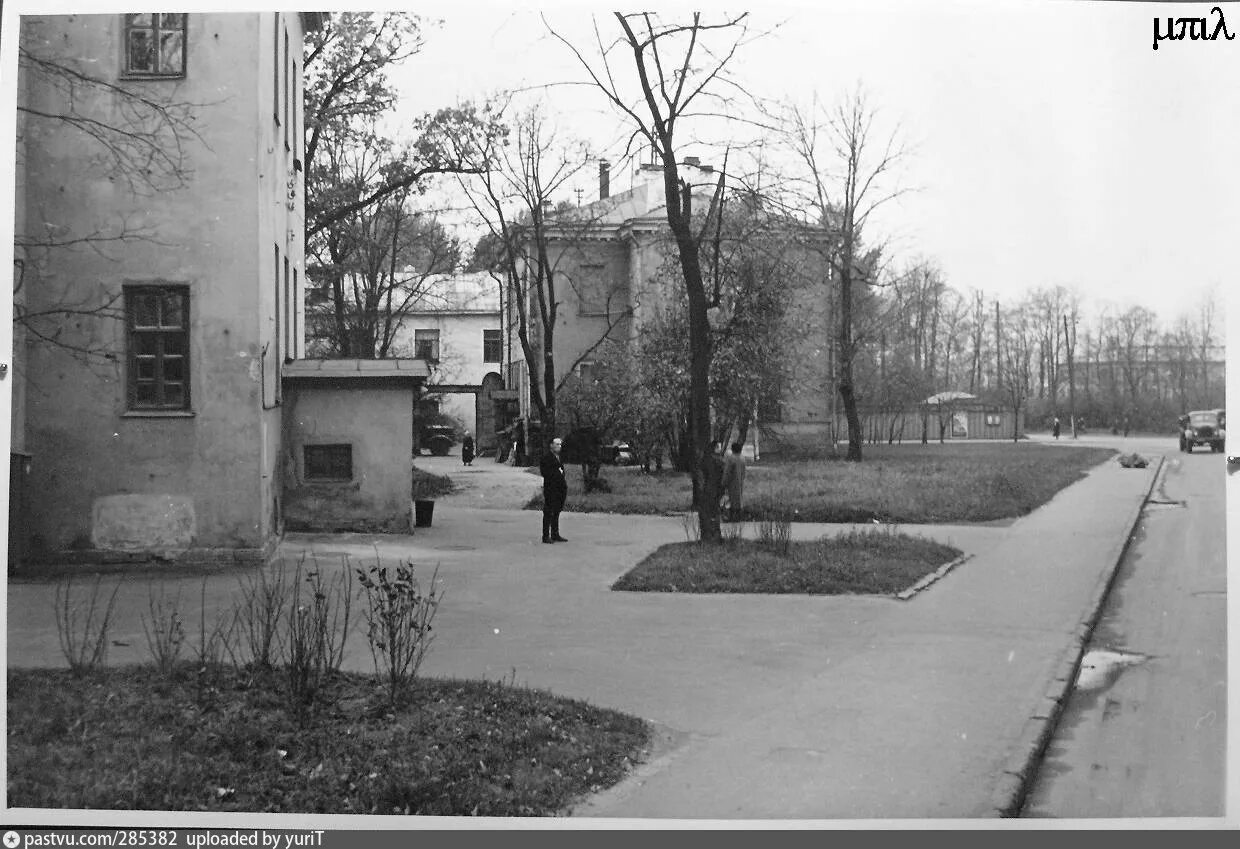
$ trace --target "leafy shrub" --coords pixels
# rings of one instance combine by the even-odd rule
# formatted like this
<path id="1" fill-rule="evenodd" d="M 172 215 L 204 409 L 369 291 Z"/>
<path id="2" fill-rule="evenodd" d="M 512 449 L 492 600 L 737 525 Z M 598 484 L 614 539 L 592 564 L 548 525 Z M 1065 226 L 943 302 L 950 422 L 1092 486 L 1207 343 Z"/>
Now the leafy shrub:
<path id="1" fill-rule="evenodd" d="M 432 625 L 441 597 L 435 590 L 439 568 L 431 575 L 429 590 L 424 593 L 414 575 L 414 564 L 408 561 L 397 565 L 391 572 L 378 561 L 367 570 L 356 570 L 367 604 L 364 614 L 367 624 L 366 634 L 377 676 L 383 677 L 387 682 L 391 704 L 396 705 L 415 677 L 433 640 Z"/>

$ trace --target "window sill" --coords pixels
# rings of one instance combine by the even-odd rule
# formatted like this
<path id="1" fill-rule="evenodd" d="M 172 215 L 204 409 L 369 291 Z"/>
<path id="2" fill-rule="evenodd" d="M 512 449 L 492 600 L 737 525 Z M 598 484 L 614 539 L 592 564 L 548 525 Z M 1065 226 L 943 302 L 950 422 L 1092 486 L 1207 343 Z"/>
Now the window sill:
<path id="1" fill-rule="evenodd" d="M 189 410 L 129 410 L 122 413 L 122 418 L 195 418 L 196 412 Z"/>
<path id="2" fill-rule="evenodd" d="M 125 72 L 120 75 L 121 80 L 129 82 L 154 81 L 175 80 L 182 80 L 186 79 L 185 73 L 171 73 L 167 74 L 143 73 Z"/>

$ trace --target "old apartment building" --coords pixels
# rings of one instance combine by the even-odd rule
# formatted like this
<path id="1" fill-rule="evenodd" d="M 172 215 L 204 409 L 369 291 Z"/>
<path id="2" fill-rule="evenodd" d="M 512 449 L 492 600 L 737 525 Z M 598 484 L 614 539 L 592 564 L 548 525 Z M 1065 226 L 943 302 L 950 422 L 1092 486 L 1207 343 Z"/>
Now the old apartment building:
<path id="1" fill-rule="evenodd" d="M 304 239 L 302 45 L 305 32 L 323 23 L 318 13 L 29 15 L 21 19 L 17 117 L 15 307 L 26 319 L 15 324 L 10 555 L 125 556 L 258 560 L 267 556 L 280 530 L 282 482 L 282 367 L 303 352 Z"/>

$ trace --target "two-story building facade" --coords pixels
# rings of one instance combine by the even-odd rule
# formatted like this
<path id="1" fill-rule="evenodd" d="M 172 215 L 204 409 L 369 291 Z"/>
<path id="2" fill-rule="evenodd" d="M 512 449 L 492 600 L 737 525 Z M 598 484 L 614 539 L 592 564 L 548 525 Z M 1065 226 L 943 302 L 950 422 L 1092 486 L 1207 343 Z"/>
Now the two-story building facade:
<path id="1" fill-rule="evenodd" d="M 15 299 L 23 316 L 16 338 L 12 449 L 25 465 L 25 506 L 15 528 L 30 555 L 262 560 L 280 534 L 282 482 L 281 369 L 303 353 L 304 224 L 302 47 L 306 30 L 322 25 L 320 13 L 266 13 L 158 13 L 24 16 L 20 30 L 16 206 Z"/>
<path id="2" fill-rule="evenodd" d="M 433 410 L 460 423 L 463 428 L 474 433 L 480 451 L 495 448 L 494 413 L 486 397 L 480 397 L 484 388 L 497 388 L 510 353 L 501 318 L 501 285 L 486 271 L 433 276 L 422 284 L 422 292 L 402 318 L 394 347 L 428 363 L 430 375 L 422 402 L 422 413 Z"/>
<path id="3" fill-rule="evenodd" d="M 605 161 L 600 165 L 598 201 L 561 214 L 548 232 L 548 250 L 556 278 L 557 321 L 554 330 L 554 362 L 557 377 L 590 375 L 596 356 L 603 356 L 609 343 L 638 345 L 644 330 L 675 299 L 684 299 L 675 243 L 667 223 L 662 166 L 647 164 L 637 167 L 631 188 L 612 194 L 610 168 Z M 747 238 L 781 243 L 799 276 L 783 282 L 790 315 L 796 316 L 797 331 L 789 327 L 787 385 L 763 387 L 756 424 L 771 438 L 786 435 L 813 439 L 829 432 L 832 394 L 829 317 L 828 275 L 821 251 L 823 236 L 809 228 L 779 222 L 769 225 L 778 232 L 773 239 L 756 229 Z M 514 353 L 506 374 L 507 385 L 519 391 L 521 418 L 536 423 L 537 411 L 529 398 L 531 381 L 541 381 L 542 374 L 531 374 L 514 341 Z M 680 166 L 681 177 L 693 185 L 695 209 L 708 210 L 719 174 L 695 158 L 688 158 Z M 516 320 L 510 305 L 505 317 L 508 336 L 515 337 Z M 539 323 L 530 321 L 530 330 L 537 344 Z M 555 427 L 562 432 L 567 425 L 563 420 Z M 531 302 L 529 314 L 534 315 L 537 307 Z"/>

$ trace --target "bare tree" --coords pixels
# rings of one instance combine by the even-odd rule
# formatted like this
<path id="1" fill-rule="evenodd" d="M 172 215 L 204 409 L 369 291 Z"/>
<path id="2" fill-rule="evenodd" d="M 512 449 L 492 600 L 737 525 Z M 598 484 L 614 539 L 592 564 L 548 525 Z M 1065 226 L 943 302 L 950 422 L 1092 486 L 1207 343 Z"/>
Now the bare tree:
<path id="1" fill-rule="evenodd" d="M 412 121 L 412 140 L 391 149 L 381 179 L 360 186 L 343 183 L 332 167 L 332 149 L 370 147 L 380 138 L 375 129 L 377 119 L 390 112 L 398 97 L 386 78 L 389 70 L 406 62 L 419 52 L 424 42 L 422 19 L 404 12 L 374 13 L 334 13 L 320 30 L 307 33 L 305 64 L 305 159 L 307 206 L 306 238 L 311 241 L 338 222 L 397 193 L 410 191 L 432 175 L 461 173 L 472 168 L 454 155 L 461 148 L 453 141 L 462 136 L 477 137 L 476 128 L 490 119 L 487 111 L 468 104 L 444 108 Z"/>
<path id="2" fill-rule="evenodd" d="M 386 354 L 402 317 L 424 292 L 418 285 L 424 277 L 446 271 L 456 247 L 434 222 L 434 210 L 415 211 L 411 203 L 435 176 L 481 168 L 476 156 L 462 162 L 462 139 L 487 139 L 498 130 L 486 108 L 467 104 L 444 108 L 411 121 L 410 138 L 399 143 L 383 133 L 379 122 L 394 107 L 398 96 L 388 80 L 388 72 L 414 58 L 424 43 L 422 19 L 405 13 L 346 13 L 333 14 L 322 29 L 307 33 L 305 68 L 305 158 L 307 254 L 314 257 L 316 283 L 328 289 L 327 300 L 318 304 L 330 313 L 330 352 L 334 356 L 369 358 Z M 396 263 L 415 247 L 408 238 L 403 246 L 396 242 L 416 232 L 424 247 L 429 236 L 435 256 L 426 256 L 410 275 Z M 391 266 L 382 273 L 375 261 Z"/>
<path id="3" fill-rule="evenodd" d="M 678 161 L 681 123 L 700 115 L 699 107 L 729 83 L 724 73 L 748 35 L 747 14 L 726 16 L 712 23 L 696 12 L 685 22 L 665 22 L 653 13 L 623 14 L 613 13 L 622 35 L 607 46 L 596 27 L 597 60 L 592 62 L 562 36 L 555 35 L 574 52 L 593 84 L 628 121 L 635 139 L 651 147 L 663 167 L 666 216 L 677 250 L 686 297 L 689 329 L 691 394 L 690 411 L 695 489 L 701 493 L 697 506 L 701 540 L 709 543 L 721 540 L 719 517 L 719 471 L 711 460 L 709 448 L 711 433 L 709 383 L 712 352 L 707 293 L 703 275 L 701 250 L 723 189 L 722 172 L 710 206 L 696 224 L 693 210 L 694 186 L 681 177 Z M 637 85 L 635 92 L 614 67 L 620 56 L 628 56 Z M 711 44 L 717 39 L 723 42 L 717 52 Z"/>
<path id="4" fill-rule="evenodd" d="M 1079 304 L 1074 299 L 1062 317 L 1063 325 L 1063 334 L 1068 374 L 1069 406 L 1069 416 L 1073 438 L 1077 439 L 1076 372 L 1077 327 L 1079 320 Z"/>
<path id="5" fill-rule="evenodd" d="M 544 450 L 554 434 L 557 417 L 557 395 L 578 365 L 590 357 L 632 313 L 620 282 L 601 280 L 582 267 L 589 253 L 584 238 L 606 211 L 605 205 L 578 208 L 560 199 L 590 160 L 588 148 L 578 140 L 560 137 L 536 106 L 517 113 L 506 134 L 460 140 L 462 161 L 477 162 L 471 176 L 458 175 L 458 183 L 475 215 L 485 228 L 485 256 L 476 258 L 498 281 L 530 379 L 530 396 L 541 423 Z M 560 308 L 571 293 L 579 305 L 589 303 L 599 322 L 594 338 L 562 369 L 556 369 L 556 331 Z"/>
<path id="6" fill-rule="evenodd" d="M 785 137 L 801 166 L 800 199 L 812 221 L 827 231 L 832 240 L 828 258 L 832 279 L 824 282 L 838 286 L 837 311 L 838 390 L 849 426 L 847 460 L 862 461 L 863 434 L 858 409 L 854 364 L 858 353 L 854 309 L 858 291 L 876 283 L 881 251 L 876 245 L 867 247 L 866 227 L 875 211 L 907 190 L 885 185 L 906 154 L 895 132 L 883 139 L 873 137 L 876 112 L 869 107 L 860 89 L 832 110 L 816 104 L 810 112 L 795 106 L 784 107 L 781 123 Z"/>
<path id="7" fill-rule="evenodd" d="M 1000 349 L 998 353 L 1004 376 L 1001 391 L 1007 399 L 1013 412 L 1013 442 L 1018 441 L 1021 435 L 1020 424 L 1020 415 L 1031 393 L 1034 354 L 1037 344 L 1037 333 L 1030 320 L 1030 310 L 1023 303 L 1003 316 L 996 307 L 996 326 L 1000 331 Z"/>

